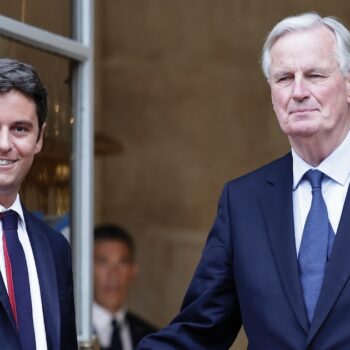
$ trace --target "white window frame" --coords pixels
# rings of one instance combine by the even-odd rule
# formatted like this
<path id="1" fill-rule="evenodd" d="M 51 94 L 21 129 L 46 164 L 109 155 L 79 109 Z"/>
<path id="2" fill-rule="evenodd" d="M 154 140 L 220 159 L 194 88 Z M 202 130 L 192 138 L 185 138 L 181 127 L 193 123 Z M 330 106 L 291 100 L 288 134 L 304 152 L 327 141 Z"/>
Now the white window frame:
<path id="1" fill-rule="evenodd" d="M 75 290 L 76 312 L 78 339 L 81 347 L 86 348 L 91 347 L 92 337 L 91 315 L 92 295 L 92 261 L 93 201 L 93 112 L 94 106 L 93 75 L 94 54 L 93 56 L 94 10 L 94 0 L 72 0 L 73 11 L 74 40 L 22 22 L 0 15 L 0 35 L 26 44 L 36 48 L 62 56 L 77 61 L 77 68 L 74 74 L 74 82 L 72 87 L 73 95 L 73 108 L 74 114 L 73 141 L 72 150 L 73 154 L 72 205 L 73 219 L 71 225 L 73 240 L 72 244 L 74 261 L 73 266 L 75 281 Z"/>

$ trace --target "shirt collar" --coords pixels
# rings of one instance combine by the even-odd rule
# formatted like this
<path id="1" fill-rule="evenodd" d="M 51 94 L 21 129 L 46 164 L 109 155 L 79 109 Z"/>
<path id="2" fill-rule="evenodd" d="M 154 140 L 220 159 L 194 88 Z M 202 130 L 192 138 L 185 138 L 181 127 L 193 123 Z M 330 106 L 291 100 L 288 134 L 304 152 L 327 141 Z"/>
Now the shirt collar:
<path id="1" fill-rule="evenodd" d="M 330 178 L 338 183 L 343 186 L 346 184 L 347 180 L 350 175 L 350 163 L 349 159 L 350 151 L 350 132 L 348 132 L 347 136 L 339 146 L 325 159 L 315 168 L 306 162 L 292 149 L 293 165 L 293 190 L 295 190 L 298 186 L 305 173 L 310 169 L 317 169 L 321 171 Z"/>
<path id="2" fill-rule="evenodd" d="M 97 327 L 102 329 L 110 325 L 112 320 L 115 319 L 119 325 L 120 325 L 124 324 L 126 316 L 127 310 L 127 308 L 128 307 L 124 306 L 115 313 L 114 314 L 112 313 L 108 310 L 95 302 L 93 302 L 93 322 Z"/>
<path id="3" fill-rule="evenodd" d="M 10 207 L 7 208 L 3 207 L 0 203 L 0 212 L 3 212 L 8 210 L 12 210 L 16 212 L 18 214 L 19 218 L 19 222 L 21 225 L 25 225 L 24 216 L 22 206 L 20 200 L 19 194 L 18 193 L 14 202 Z"/>

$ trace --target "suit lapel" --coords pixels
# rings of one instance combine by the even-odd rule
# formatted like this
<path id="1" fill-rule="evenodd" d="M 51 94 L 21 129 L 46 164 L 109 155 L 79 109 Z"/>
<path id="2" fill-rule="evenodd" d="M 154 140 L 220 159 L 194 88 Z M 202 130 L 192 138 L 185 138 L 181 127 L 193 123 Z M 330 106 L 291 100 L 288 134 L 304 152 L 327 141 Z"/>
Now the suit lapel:
<path id="1" fill-rule="evenodd" d="M 15 321 L 9 299 L 5 284 L 3 280 L 1 273 L 0 276 L 0 301 L 16 333 L 17 331 L 17 329 Z"/>
<path id="2" fill-rule="evenodd" d="M 26 211 L 24 211 L 27 231 L 29 236 L 35 260 L 39 280 L 42 302 L 46 332 L 46 336 L 48 343 L 48 348 L 57 350 L 61 347 L 59 345 L 60 323 L 60 308 L 58 302 L 59 298 L 54 261 L 52 250 L 47 237 L 41 226 L 36 223 Z"/>
<path id="3" fill-rule="evenodd" d="M 349 253 L 350 241 L 350 191 L 348 190 L 346 199 L 344 205 L 341 218 L 330 258 L 327 264 L 324 280 L 319 299 L 315 311 L 314 317 L 310 326 L 310 331 L 308 335 L 308 344 L 312 339 L 330 311 L 343 287 L 348 280 L 350 275 Z"/>
<path id="4" fill-rule="evenodd" d="M 132 317 L 128 311 L 126 315 L 127 322 L 128 322 L 131 335 L 132 341 L 133 346 L 137 346 L 136 345 L 140 339 L 139 338 L 135 332 L 135 328 L 134 321 Z"/>
<path id="5" fill-rule="evenodd" d="M 292 161 L 291 154 L 288 154 L 277 167 L 272 170 L 267 179 L 261 200 L 261 204 L 268 230 L 271 247 L 278 272 L 287 298 L 298 320 L 305 332 L 307 332 L 309 327 L 303 299 L 299 276 L 297 259 L 295 241 L 293 212 L 292 193 L 293 180 Z"/>

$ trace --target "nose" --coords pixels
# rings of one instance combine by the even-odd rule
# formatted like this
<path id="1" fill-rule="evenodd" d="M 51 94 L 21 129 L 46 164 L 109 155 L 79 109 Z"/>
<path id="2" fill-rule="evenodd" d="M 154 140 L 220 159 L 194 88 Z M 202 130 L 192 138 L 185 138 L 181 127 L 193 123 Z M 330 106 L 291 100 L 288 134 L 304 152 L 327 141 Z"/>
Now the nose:
<path id="1" fill-rule="evenodd" d="M 309 91 L 307 86 L 307 82 L 302 78 L 304 77 L 295 77 L 295 78 L 292 85 L 292 98 L 300 102 L 301 102 L 308 98 L 309 96 Z"/>
<path id="2" fill-rule="evenodd" d="M 1 128 L 0 131 L 0 152 L 5 153 L 11 150 L 12 147 L 11 144 L 10 134 L 8 129 Z"/>
<path id="3" fill-rule="evenodd" d="M 110 281 L 114 283 L 119 280 L 120 272 L 120 266 L 118 264 L 114 264 L 116 265 L 111 266 L 109 270 L 109 277 Z"/>

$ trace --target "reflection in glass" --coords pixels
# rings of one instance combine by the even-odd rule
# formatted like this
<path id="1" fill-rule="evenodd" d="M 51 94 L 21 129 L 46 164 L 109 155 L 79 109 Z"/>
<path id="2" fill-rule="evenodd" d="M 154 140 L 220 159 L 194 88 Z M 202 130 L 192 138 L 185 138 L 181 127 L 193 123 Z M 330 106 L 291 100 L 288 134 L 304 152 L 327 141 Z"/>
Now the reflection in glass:
<path id="1" fill-rule="evenodd" d="M 47 125 L 45 132 L 43 149 L 36 157 L 33 165 L 21 189 L 21 199 L 29 210 L 41 212 L 46 218 L 55 219 L 70 213 L 70 187 L 72 141 L 72 130 L 74 119 L 72 113 L 72 73 L 74 66 L 73 61 L 26 46 L 0 36 L 0 56 L 5 57 L 15 58 L 33 65 L 36 69 L 49 94 L 49 107 Z"/>
<path id="2" fill-rule="evenodd" d="M 0 3 L 0 14 L 17 20 L 52 32 L 67 37 L 72 37 L 71 19 L 72 15 L 72 0 L 2 0 Z"/>

